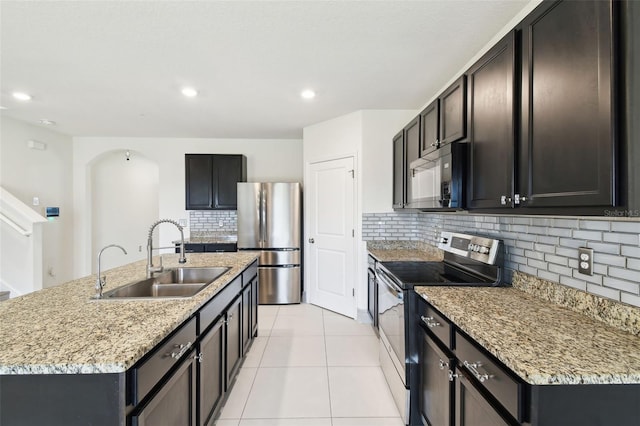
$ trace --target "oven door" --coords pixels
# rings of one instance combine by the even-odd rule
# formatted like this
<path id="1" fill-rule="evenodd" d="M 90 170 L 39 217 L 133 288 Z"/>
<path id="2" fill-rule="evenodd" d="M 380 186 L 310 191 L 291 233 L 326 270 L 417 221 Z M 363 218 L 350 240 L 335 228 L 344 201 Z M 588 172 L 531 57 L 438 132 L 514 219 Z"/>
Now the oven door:
<path id="1" fill-rule="evenodd" d="M 404 293 L 384 271 L 378 269 L 378 308 L 379 328 L 381 337 L 391 356 L 394 365 L 406 387 L 405 348 L 405 344 Z"/>

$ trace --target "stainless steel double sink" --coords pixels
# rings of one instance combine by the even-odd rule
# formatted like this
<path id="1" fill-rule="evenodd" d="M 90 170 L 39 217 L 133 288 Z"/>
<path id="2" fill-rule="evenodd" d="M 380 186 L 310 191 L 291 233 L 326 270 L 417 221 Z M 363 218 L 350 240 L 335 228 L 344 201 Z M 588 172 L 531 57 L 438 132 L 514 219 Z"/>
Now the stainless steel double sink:
<path id="1" fill-rule="evenodd" d="M 119 287 L 104 293 L 102 299 L 105 300 L 112 299 L 133 298 L 137 299 L 144 298 L 184 298 L 193 296 L 212 283 L 228 271 L 231 267 L 179 267 L 177 268 L 167 269 L 162 272 L 154 274 L 153 277 L 133 282 Z"/>

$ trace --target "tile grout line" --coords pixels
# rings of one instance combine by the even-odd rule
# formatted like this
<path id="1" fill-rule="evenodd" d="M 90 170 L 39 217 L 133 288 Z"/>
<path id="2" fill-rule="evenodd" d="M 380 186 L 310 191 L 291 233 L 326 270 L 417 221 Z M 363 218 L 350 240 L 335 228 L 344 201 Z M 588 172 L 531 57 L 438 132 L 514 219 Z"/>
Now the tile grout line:
<path id="1" fill-rule="evenodd" d="M 326 339 L 325 316 L 325 311 L 323 308 L 322 313 L 322 317 L 323 339 L 325 351 L 325 364 L 327 381 L 327 385 L 329 404 L 329 417 L 332 426 L 333 424 L 333 417 L 331 399 L 331 387 L 329 374 L 328 351 L 327 343 Z"/>

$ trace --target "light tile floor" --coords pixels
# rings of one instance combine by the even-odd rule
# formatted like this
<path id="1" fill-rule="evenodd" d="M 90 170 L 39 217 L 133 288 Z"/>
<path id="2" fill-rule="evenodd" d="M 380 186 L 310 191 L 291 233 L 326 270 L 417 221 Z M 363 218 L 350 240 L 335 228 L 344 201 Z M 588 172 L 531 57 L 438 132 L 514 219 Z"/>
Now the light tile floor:
<path id="1" fill-rule="evenodd" d="M 378 340 L 369 324 L 364 324 L 309 304 L 259 307 L 259 332 L 243 364 L 230 394 L 215 423 L 218 426 L 402 426 L 402 422 L 380 367 L 378 359 Z"/>

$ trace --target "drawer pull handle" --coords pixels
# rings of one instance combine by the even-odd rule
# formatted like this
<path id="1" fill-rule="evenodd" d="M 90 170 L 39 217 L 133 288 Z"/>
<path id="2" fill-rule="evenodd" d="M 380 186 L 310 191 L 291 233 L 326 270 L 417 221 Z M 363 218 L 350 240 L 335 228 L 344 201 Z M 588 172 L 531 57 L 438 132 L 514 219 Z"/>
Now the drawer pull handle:
<path id="1" fill-rule="evenodd" d="M 476 379 L 482 383 L 488 380 L 494 376 L 490 374 L 483 374 L 479 373 L 478 368 L 482 367 L 482 363 L 481 362 L 469 363 L 467 360 L 463 361 L 463 365 L 474 375 Z"/>
<path id="2" fill-rule="evenodd" d="M 439 366 L 440 370 L 444 370 L 444 369 L 449 367 L 449 364 L 441 359 L 439 359 Z"/>
<path id="3" fill-rule="evenodd" d="M 174 347 L 179 350 L 178 351 L 172 352 L 168 355 L 174 359 L 178 359 L 182 357 L 190 348 L 192 344 L 192 342 L 188 342 L 185 344 L 175 344 Z"/>
<path id="4" fill-rule="evenodd" d="M 435 321 L 433 317 L 429 317 L 421 316 L 422 321 L 428 326 L 426 327 L 432 328 L 442 325 L 437 321 Z"/>

